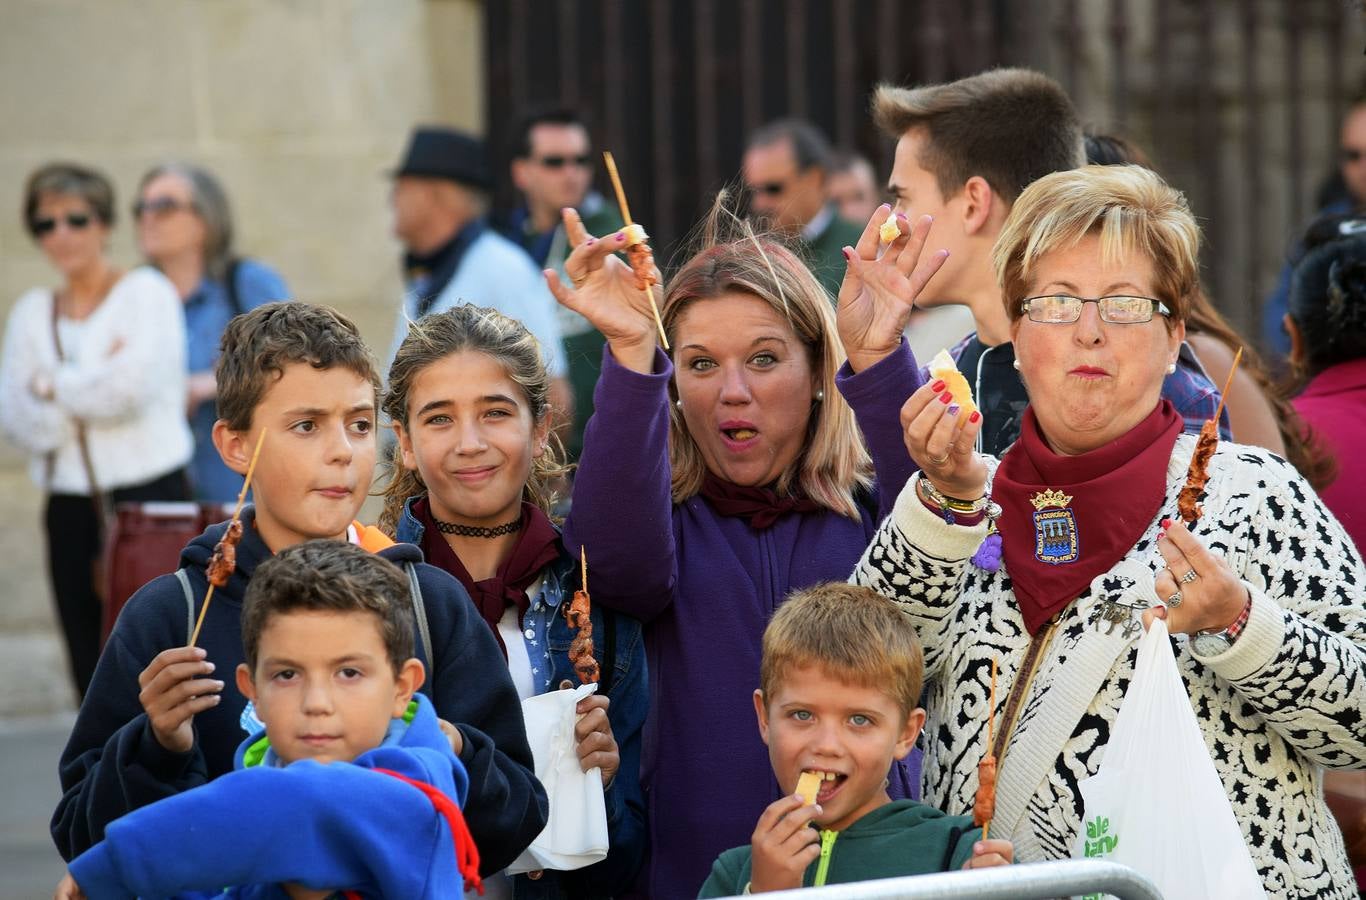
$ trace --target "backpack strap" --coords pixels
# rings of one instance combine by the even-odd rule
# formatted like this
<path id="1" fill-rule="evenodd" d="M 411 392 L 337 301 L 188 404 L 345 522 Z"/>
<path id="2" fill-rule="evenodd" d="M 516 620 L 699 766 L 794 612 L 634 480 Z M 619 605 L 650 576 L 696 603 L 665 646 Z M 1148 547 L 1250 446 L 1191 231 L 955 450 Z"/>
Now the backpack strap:
<path id="1" fill-rule="evenodd" d="M 225 274 L 224 283 L 231 316 L 235 318 L 243 313 L 237 278 L 242 261 L 240 258 L 232 258 L 229 262 Z"/>
<path id="2" fill-rule="evenodd" d="M 188 645 L 193 634 L 195 622 L 195 598 L 186 568 L 182 567 L 176 570 L 174 574 L 181 584 L 184 597 L 186 602 L 187 621 L 186 636 L 186 644 Z"/>
<path id="3" fill-rule="evenodd" d="M 432 645 L 427 617 L 416 565 L 412 562 L 404 562 L 404 568 L 408 576 L 411 602 L 421 638 L 424 660 L 430 671 L 434 666 Z M 428 678 L 424 680 L 423 692 L 434 701 L 434 693 L 433 680 L 429 671 Z"/>

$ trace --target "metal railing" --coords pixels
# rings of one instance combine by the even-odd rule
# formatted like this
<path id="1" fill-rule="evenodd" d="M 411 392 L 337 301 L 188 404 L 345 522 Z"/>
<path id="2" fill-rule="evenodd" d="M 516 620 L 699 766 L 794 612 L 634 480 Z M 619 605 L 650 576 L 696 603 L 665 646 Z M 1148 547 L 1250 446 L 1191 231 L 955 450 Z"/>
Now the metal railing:
<path id="1" fill-rule="evenodd" d="M 773 900 L 959 900 L 966 897 L 975 900 L 1043 900 L 1049 898 L 1104 894 L 1123 900 L 1162 900 L 1162 896 L 1150 880 L 1124 865 L 1096 860 L 1067 860 L 852 883 L 769 893 L 764 896 Z"/>

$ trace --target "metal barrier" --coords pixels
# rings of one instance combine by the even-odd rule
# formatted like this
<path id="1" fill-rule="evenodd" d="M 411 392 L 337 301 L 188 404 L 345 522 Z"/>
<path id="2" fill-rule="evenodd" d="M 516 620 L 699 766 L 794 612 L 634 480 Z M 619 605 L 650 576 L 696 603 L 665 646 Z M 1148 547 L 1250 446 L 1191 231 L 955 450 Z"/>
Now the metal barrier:
<path id="1" fill-rule="evenodd" d="M 1116 863 L 1093 860 L 1067 860 L 861 882 L 768 893 L 764 896 L 773 900 L 966 900 L 1045 900 L 1049 898 L 1104 894 L 1123 900 L 1162 900 L 1162 896 L 1152 882 L 1132 869 Z"/>

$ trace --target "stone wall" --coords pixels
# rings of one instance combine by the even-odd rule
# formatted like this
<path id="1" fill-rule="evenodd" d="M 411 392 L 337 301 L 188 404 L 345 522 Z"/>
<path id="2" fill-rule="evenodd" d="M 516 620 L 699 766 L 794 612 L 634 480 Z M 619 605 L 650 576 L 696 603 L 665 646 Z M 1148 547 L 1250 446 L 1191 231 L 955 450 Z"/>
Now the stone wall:
<path id="1" fill-rule="evenodd" d="M 153 162 L 180 157 L 204 164 L 221 176 L 233 201 L 240 252 L 267 260 L 282 271 L 297 298 L 334 305 L 357 320 L 374 347 L 387 348 L 399 291 L 397 243 L 390 234 L 386 178 L 414 122 L 441 122 L 479 130 L 482 122 L 482 5 L 474 0 L 0 0 L 0 290 L 0 317 L 26 288 L 56 280 L 19 220 L 23 180 L 38 164 L 61 158 L 96 165 L 116 182 L 120 215 L 111 252 L 120 265 L 137 262 L 128 210 L 138 178 Z M 52 624 L 40 529 L 40 496 L 27 482 L 18 453 L 0 440 L 0 716 L 50 709 L 69 701 Z"/>

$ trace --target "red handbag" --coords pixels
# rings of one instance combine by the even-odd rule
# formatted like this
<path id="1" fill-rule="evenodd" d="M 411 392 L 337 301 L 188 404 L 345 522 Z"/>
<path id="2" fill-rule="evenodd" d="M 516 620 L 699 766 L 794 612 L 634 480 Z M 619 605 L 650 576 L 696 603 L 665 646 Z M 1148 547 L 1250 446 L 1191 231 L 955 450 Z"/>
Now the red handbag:
<path id="1" fill-rule="evenodd" d="M 224 504 L 185 502 L 148 502 L 118 503 L 104 551 L 104 591 L 102 615 L 101 646 L 105 643 L 123 606 L 140 587 L 157 576 L 178 570 L 181 550 L 209 526 L 230 519 L 232 510 Z"/>

